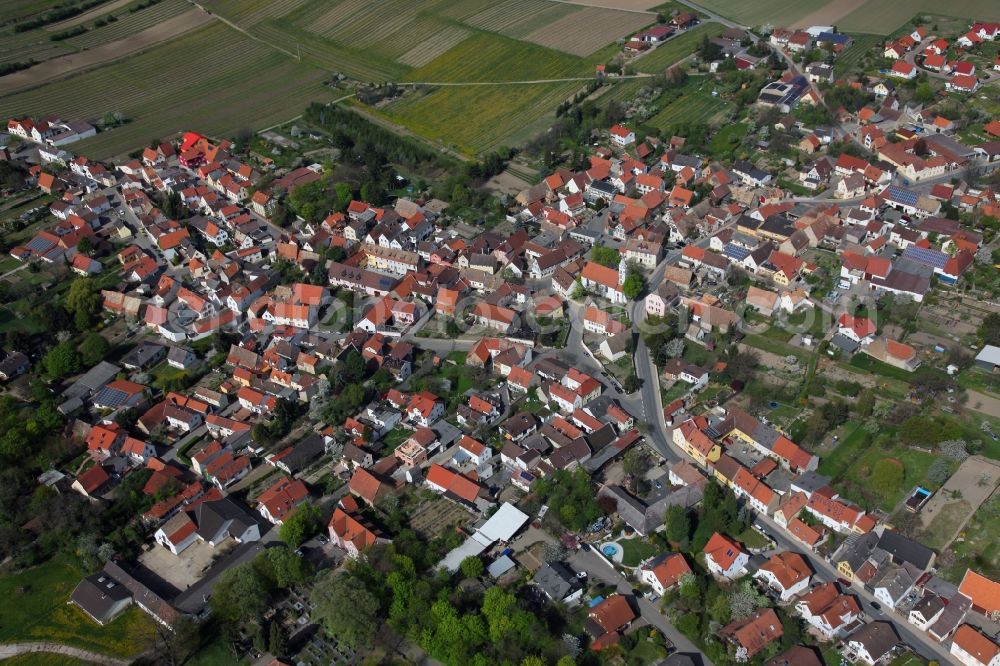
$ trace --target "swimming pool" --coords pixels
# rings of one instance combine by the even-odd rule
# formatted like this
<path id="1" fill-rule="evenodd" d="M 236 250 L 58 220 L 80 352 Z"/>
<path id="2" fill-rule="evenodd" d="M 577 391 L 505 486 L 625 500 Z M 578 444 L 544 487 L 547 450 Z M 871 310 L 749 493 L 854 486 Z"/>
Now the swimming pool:
<path id="1" fill-rule="evenodd" d="M 608 542 L 600 546 L 600 551 L 607 559 L 617 562 L 621 562 L 623 555 L 623 549 L 618 543 L 612 542 Z"/>

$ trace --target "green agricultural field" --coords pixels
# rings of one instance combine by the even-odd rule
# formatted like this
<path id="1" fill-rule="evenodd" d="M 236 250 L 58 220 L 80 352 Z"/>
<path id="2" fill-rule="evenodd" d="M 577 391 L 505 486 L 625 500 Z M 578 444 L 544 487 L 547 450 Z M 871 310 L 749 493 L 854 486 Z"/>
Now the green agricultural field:
<path id="1" fill-rule="evenodd" d="M 192 9 L 192 5 L 185 0 L 163 0 L 158 3 L 131 14 L 124 9 L 111 13 L 116 16 L 117 20 L 99 28 L 94 28 L 79 36 L 66 40 L 69 44 L 80 49 L 87 49 L 130 36 Z M 92 25 L 91 21 L 83 25 Z"/>
<path id="2" fill-rule="evenodd" d="M 78 647 L 100 653 L 120 657 L 133 656 L 144 650 L 153 638 L 153 621 L 137 607 L 132 607 L 105 627 L 98 626 L 77 608 L 66 603 L 71 593 L 83 574 L 74 567 L 57 559 L 16 574 L 0 574 L 0 595 L 7 601 L 0 605 L 0 643 L 31 641 L 49 641 Z"/>
<path id="3" fill-rule="evenodd" d="M 635 66 L 639 71 L 650 73 L 658 73 L 668 68 L 694 52 L 705 37 L 711 38 L 720 36 L 725 29 L 721 24 L 712 22 L 700 25 L 670 40 L 644 55 L 636 61 Z"/>
<path id="4" fill-rule="evenodd" d="M 15 62 L 26 62 L 32 59 L 39 62 L 75 51 L 64 42 L 56 42 L 49 39 L 50 33 L 42 29 L 38 29 L 22 33 L 14 34 L 8 30 L 0 31 L 0 64 Z"/>
<path id="5" fill-rule="evenodd" d="M 653 20 L 651 15 L 560 5 L 544 0 L 443 0 L 427 5 L 398 0 L 374 3 L 357 0 L 285 0 L 271 4 L 259 0 L 207 0 L 207 7 L 248 29 L 256 37 L 300 55 L 302 62 L 368 82 L 446 82 L 547 81 L 536 85 L 427 88 L 407 95 L 374 113 L 441 144 L 472 155 L 504 144 L 513 145 L 544 129 L 557 106 L 582 88 L 582 82 L 548 82 L 552 79 L 590 78 L 595 62 L 603 62 L 619 51 L 612 41 Z M 566 40 L 564 28 L 574 20 L 584 26 L 579 41 Z M 585 58 L 565 51 L 588 54 Z"/>
<path id="6" fill-rule="evenodd" d="M 599 104 L 606 105 L 614 101 L 621 102 L 625 102 L 634 98 L 643 87 L 649 85 L 649 81 L 644 79 L 620 79 L 608 78 L 605 83 L 596 99 Z"/>
<path id="7" fill-rule="evenodd" d="M 469 154 L 474 154 L 526 138 L 542 119 L 583 86 L 582 82 L 564 82 L 501 85 L 428 87 L 409 94 L 380 110 L 387 118 L 442 144 Z M 564 79 L 588 76 L 589 67 L 583 59 L 496 35 L 481 33 L 468 39 L 424 66 L 413 70 L 405 77 L 405 81 L 430 83 Z"/>
<path id="8" fill-rule="evenodd" d="M 549 49 L 488 33 L 481 33 L 467 40 L 425 65 L 410 72 L 403 80 L 411 82 L 438 82 L 517 81 L 554 79 L 591 76 L 594 72 L 583 59 Z"/>
<path id="9" fill-rule="evenodd" d="M 872 34 L 851 34 L 854 40 L 853 44 L 840 55 L 835 62 L 834 68 L 835 74 L 839 76 L 847 72 L 860 65 L 865 55 L 872 52 L 872 49 L 883 41 L 883 36 Z"/>
<path id="10" fill-rule="evenodd" d="M 22 20 L 26 18 L 45 11 L 63 3 L 63 0 L 6 0 L 3 4 L 3 15 L 0 20 L 4 24 L 11 22 Z"/>
<path id="11" fill-rule="evenodd" d="M 683 95 L 665 106 L 654 116 L 645 123 L 660 129 L 665 129 L 680 123 L 708 123 L 714 120 L 718 120 L 732 108 L 732 104 L 718 97 L 712 96 L 713 82 L 710 78 L 692 77 L 685 85 L 685 91 Z"/>
<path id="12" fill-rule="evenodd" d="M 406 66 L 366 50 L 343 46 L 306 30 L 285 19 L 273 19 L 258 24 L 252 29 L 251 33 L 269 43 L 299 54 L 304 64 L 310 64 L 330 72 L 337 72 L 363 81 L 380 83 L 397 80 L 410 69 Z"/>
<path id="13" fill-rule="evenodd" d="M 216 22 L 181 38 L 125 60 L 0 99 L 0 115 L 9 117 L 22 113 L 39 115 L 50 113 L 95 121 L 108 111 L 120 111 L 130 121 L 123 126 L 74 145 L 74 152 L 104 159 L 140 148 L 152 139 L 191 129 L 211 134 L 228 134 L 242 127 L 263 127 L 291 117 L 314 99 L 330 99 L 335 93 L 323 87 L 324 72 L 301 64 Z"/>
<path id="14" fill-rule="evenodd" d="M 869 0 L 860 7 L 838 21 L 838 28 L 845 32 L 857 31 L 885 35 L 892 33 L 919 13 L 940 14 L 963 18 L 970 20 L 993 21 L 1000 20 L 1000 4 L 994 0 L 954 0 L 944 5 L 934 0 Z"/>
<path id="15" fill-rule="evenodd" d="M 734 2 L 730 0 L 700 0 L 698 4 L 702 7 L 734 21 L 742 25 L 755 26 L 766 24 L 784 26 L 793 25 L 800 19 L 821 8 L 827 4 L 828 0 L 801 0 L 791 3 L 786 0 L 754 0 L 750 2 Z"/>
<path id="16" fill-rule="evenodd" d="M 573 96 L 582 86 L 578 83 L 554 84 L 440 87 L 424 93 L 412 94 L 384 108 L 381 113 L 391 120 L 440 144 L 470 155 L 488 151 L 502 145 L 516 145 L 544 128 L 544 120 L 553 117 L 554 108 Z"/>

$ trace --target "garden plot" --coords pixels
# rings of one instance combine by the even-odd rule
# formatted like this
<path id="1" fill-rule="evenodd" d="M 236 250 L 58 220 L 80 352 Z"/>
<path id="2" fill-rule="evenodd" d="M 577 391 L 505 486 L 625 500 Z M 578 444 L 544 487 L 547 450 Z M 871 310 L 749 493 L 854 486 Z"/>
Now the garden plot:
<path id="1" fill-rule="evenodd" d="M 472 522 L 472 516 L 467 510 L 456 504 L 441 497 L 436 496 L 428 498 L 418 495 L 421 499 L 419 506 L 410 511 L 409 526 L 426 537 L 432 538 L 440 534 L 446 529 L 458 525 L 463 526 Z"/>
<path id="2" fill-rule="evenodd" d="M 946 549 L 962 530 L 966 523 L 995 490 L 1000 480 L 1000 463 L 978 456 L 973 456 L 966 459 L 946 483 L 928 502 L 918 515 L 924 528 L 923 538 L 930 547 L 940 551 Z"/>

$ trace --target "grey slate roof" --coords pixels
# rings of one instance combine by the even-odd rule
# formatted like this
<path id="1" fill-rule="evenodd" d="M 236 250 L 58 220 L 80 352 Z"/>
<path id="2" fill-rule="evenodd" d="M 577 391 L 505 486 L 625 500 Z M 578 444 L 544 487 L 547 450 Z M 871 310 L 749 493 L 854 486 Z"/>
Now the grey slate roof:
<path id="1" fill-rule="evenodd" d="M 130 592 L 110 575 L 102 571 L 84 578 L 76 587 L 71 595 L 70 600 L 101 624 L 108 622 L 123 608 L 122 603 L 131 598 Z"/>
<path id="2" fill-rule="evenodd" d="M 901 641 L 898 634 L 889 622 L 877 621 L 866 624 L 849 637 L 848 641 L 856 641 L 862 644 L 871 656 L 876 660 L 885 655 Z"/>
<path id="3" fill-rule="evenodd" d="M 554 601 L 561 601 L 583 586 L 569 566 L 562 562 L 554 562 L 542 566 L 535 574 L 532 580 L 535 585 L 539 587 L 545 595 Z"/>
<path id="4" fill-rule="evenodd" d="M 883 533 L 878 543 L 878 547 L 890 554 L 895 562 L 903 562 L 911 564 L 922 571 L 926 570 L 934 560 L 935 554 L 931 549 L 894 531 L 886 529 Z"/>

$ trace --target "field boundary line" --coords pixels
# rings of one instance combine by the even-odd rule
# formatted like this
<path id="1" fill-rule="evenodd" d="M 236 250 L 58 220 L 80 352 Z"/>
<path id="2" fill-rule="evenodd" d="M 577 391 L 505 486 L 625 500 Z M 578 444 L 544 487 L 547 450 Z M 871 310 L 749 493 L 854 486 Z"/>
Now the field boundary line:
<path id="1" fill-rule="evenodd" d="M 588 7 L 592 8 L 618 11 L 653 16 L 657 16 L 658 12 L 653 11 L 618 7 L 603 5 L 599 5 L 571 0 L 547 0 L 557 4 L 564 4 L 582 7 Z"/>
<path id="2" fill-rule="evenodd" d="M 511 81 L 474 81 L 452 82 L 396 82 L 395 85 L 402 86 L 423 86 L 446 87 L 481 86 L 528 85 L 534 85 L 555 83 L 582 82 L 595 80 L 594 76 L 588 77 L 576 77 Z M 645 73 L 612 77 L 605 77 L 604 82 L 611 82 L 623 80 L 652 78 L 655 74 Z"/>
<path id="3" fill-rule="evenodd" d="M 187 0 L 190 4 L 230 27 L 250 38 L 260 43 L 270 47 L 298 61 L 301 61 L 300 57 L 296 54 L 251 33 L 237 24 L 223 16 L 205 8 L 199 3 L 194 0 Z"/>
<path id="4" fill-rule="evenodd" d="M 303 118 L 304 114 L 300 114 L 256 131 L 258 134 L 264 132 L 270 131 L 282 126 L 290 122 L 294 122 Z M 357 93 L 352 93 L 335 99 L 327 103 L 326 106 L 331 106 L 345 100 L 355 97 Z"/>

